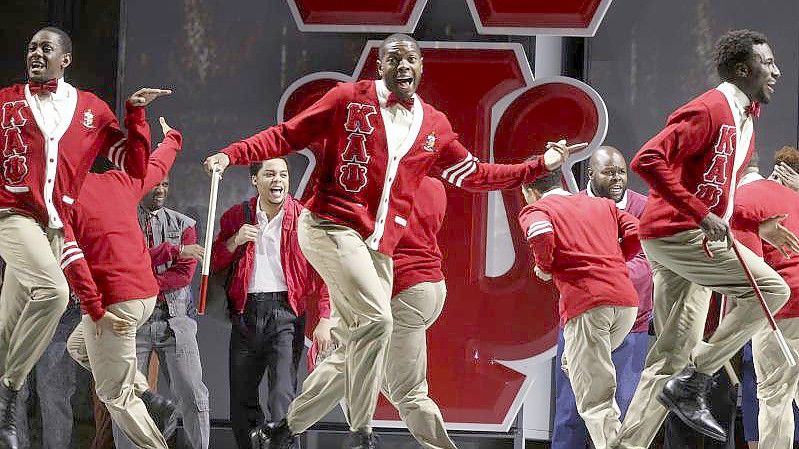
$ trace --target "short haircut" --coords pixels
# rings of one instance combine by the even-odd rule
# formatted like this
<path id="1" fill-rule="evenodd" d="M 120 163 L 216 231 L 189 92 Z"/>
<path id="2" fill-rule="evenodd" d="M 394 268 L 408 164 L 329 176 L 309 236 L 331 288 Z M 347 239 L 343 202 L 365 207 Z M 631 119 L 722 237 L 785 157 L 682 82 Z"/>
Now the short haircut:
<path id="1" fill-rule="evenodd" d="M 47 26 L 38 31 L 48 31 L 56 34 L 59 38 L 60 43 L 65 53 L 72 53 L 72 40 L 70 36 L 66 32 L 59 28 L 54 26 Z"/>
<path id="2" fill-rule="evenodd" d="M 382 42 L 379 48 L 379 58 L 382 58 L 384 55 L 384 48 L 389 44 L 396 42 L 412 42 L 418 49 L 419 47 L 418 42 L 412 37 L 406 34 L 399 33 L 395 33 L 385 38 Z"/>
<path id="3" fill-rule="evenodd" d="M 735 69 L 737 64 L 741 63 L 748 64 L 750 60 L 754 57 L 753 45 L 768 43 L 766 36 L 758 32 L 743 29 L 730 31 L 721 36 L 717 43 L 715 59 L 718 75 L 724 81 L 731 81 L 736 79 Z"/>
<path id="4" fill-rule="evenodd" d="M 776 152 L 775 157 L 775 164 L 783 163 L 791 168 L 795 171 L 799 172 L 799 150 L 795 147 L 788 145 L 786 145 Z"/>
<path id="5" fill-rule="evenodd" d="M 280 159 L 284 161 L 288 168 L 288 161 L 283 157 L 275 157 L 277 158 L 272 158 L 265 160 L 251 163 L 249 167 L 249 171 L 251 176 L 257 176 L 259 171 L 263 166 L 264 162 L 268 161 L 267 160 Z"/>
<path id="6" fill-rule="evenodd" d="M 563 187 L 562 181 L 563 177 L 560 169 L 557 169 L 532 182 L 523 184 L 525 189 L 534 189 L 540 192 L 546 192 L 555 188 Z"/>

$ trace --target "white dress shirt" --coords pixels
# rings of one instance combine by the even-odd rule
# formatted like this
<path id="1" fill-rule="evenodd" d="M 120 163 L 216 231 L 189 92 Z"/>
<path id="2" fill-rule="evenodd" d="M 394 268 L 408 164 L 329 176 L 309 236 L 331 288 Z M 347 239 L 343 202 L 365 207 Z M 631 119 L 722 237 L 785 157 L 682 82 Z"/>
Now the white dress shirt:
<path id="1" fill-rule="evenodd" d="M 716 88 L 724 94 L 729 104 L 736 128 L 736 145 L 733 163 L 732 177 L 728 197 L 728 204 L 723 219 L 729 221 L 733 212 L 735 187 L 738 183 L 737 176 L 737 172 L 741 167 L 747 155 L 753 133 L 753 120 L 751 116 L 747 114 L 746 109 L 750 104 L 750 99 L 738 87 L 731 83 L 727 82 L 723 82 Z"/>
<path id="2" fill-rule="evenodd" d="M 256 212 L 258 220 L 258 237 L 255 242 L 255 255 L 253 269 L 253 275 L 250 280 L 248 293 L 286 292 L 288 290 L 281 260 L 281 247 L 282 225 L 284 214 L 283 207 L 271 221 L 260 208 L 260 195 L 256 202 Z"/>
<path id="3" fill-rule="evenodd" d="M 28 86 L 26 86 L 26 97 L 37 124 L 44 137 L 46 158 L 45 176 L 43 188 L 43 194 L 49 218 L 48 226 L 55 229 L 62 228 L 63 224 L 53 204 L 53 193 L 58 162 L 58 151 L 59 141 L 66 131 L 74 115 L 77 103 L 78 91 L 61 77 L 58 81 L 58 86 L 55 93 L 46 92 L 40 95 L 31 95 Z"/>

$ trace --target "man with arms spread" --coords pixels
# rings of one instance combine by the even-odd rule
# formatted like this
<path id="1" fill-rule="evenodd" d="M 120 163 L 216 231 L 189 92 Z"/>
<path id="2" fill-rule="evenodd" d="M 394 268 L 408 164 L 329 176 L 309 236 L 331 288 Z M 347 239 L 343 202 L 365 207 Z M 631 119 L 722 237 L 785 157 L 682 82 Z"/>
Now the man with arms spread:
<path id="1" fill-rule="evenodd" d="M 312 142 L 325 141 L 316 153 L 319 175 L 318 188 L 299 219 L 298 234 L 303 252 L 331 290 L 334 307 L 350 331 L 344 371 L 352 446 L 375 446 L 370 426 L 383 376 L 385 357 L 392 329 L 391 296 L 393 250 L 407 227 L 415 192 L 428 171 L 458 187 L 475 190 L 490 190 L 516 187 L 560 166 L 570 149 L 564 143 L 552 144 L 544 156 L 523 164 L 503 165 L 481 163 L 460 144 L 445 115 L 422 101 L 415 93 L 422 76 L 422 54 L 415 40 L 407 35 L 392 35 L 385 39 L 379 51 L 378 74 L 382 79 L 339 84 L 318 101 L 295 117 L 230 146 L 205 160 L 207 170 L 222 170 L 230 164 L 242 164 L 275 157 L 306 148 Z"/>

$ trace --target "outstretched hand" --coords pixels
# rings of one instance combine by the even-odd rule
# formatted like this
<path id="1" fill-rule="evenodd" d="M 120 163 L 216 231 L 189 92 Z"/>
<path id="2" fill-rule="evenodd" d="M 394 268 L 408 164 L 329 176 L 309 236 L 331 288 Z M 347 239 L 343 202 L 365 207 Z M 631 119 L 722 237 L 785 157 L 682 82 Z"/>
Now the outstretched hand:
<path id="1" fill-rule="evenodd" d="M 159 117 L 159 121 L 164 137 L 165 137 L 168 132 L 174 129 L 167 124 L 167 123 L 164 117 Z"/>
<path id="2" fill-rule="evenodd" d="M 146 88 L 142 88 L 132 94 L 128 101 L 131 105 L 141 107 L 147 106 L 154 100 L 159 97 L 172 94 L 172 90 L 164 89 Z"/>
<path id="3" fill-rule="evenodd" d="M 210 156 L 204 160 L 204 166 L 206 170 L 210 175 L 215 170 L 220 172 L 221 175 L 230 163 L 230 159 L 228 155 L 220 152 Z"/>
<path id="4" fill-rule="evenodd" d="M 579 143 L 571 145 L 567 145 L 565 140 L 561 140 L 557 142 L 548 142 L 546 146 L 547 150 L 545 152 L 543 157 L 545 166 L 548 171 L 553 171 L 560 167 L 568 158 L 571 152 L 587 147 L 588 143 Z"/>
<path id="5" fill-rule="evenodd" d="M 770 217 L 759 224 L 759 234 L 762 239 L 779 250 L 786 259 L 790 257 L 788 251 L 799 254 L 799 239 L 796 235 L 781 224 L 784 219 L 787 218 L 787 214 Z"/>

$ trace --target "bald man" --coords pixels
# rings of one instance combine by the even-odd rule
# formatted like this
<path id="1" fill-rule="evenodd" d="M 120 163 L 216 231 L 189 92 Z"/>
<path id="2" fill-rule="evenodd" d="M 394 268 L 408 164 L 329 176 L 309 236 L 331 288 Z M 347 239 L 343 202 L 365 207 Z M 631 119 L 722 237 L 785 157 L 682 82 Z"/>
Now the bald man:
<path id="1" fill-rule="evenodd" d="M 648 326 L 652 309 L 652 274 L 648 263 L 642 252 L 627 263 L 630 278 L 639 297 L 640 303 L 637 317 L 632 329 L 622 343 L 612 354 L 612 359 L 616 369 L 617 384 L 616 399 L 623 418 L 643 369 L 648 345 Z M 609 146 L 602 146 L 593 153 L 590 159 L 588 171 L 588 187 L 582 193 L 592 197 L 601 197 L 613 200 L 619 210 L 623 210 L 639 218 L 643 212 L 647 197 L 639 193 L 627 189 L 627 165 L 623 156 L 616 148 Z M 558 337 L 557 355 L 555 359 L 555 377 L 556 399 L 552 449 L 582 449 L 587 447 L 588 435 L 584 422 L 577 412 L 575 396 L 568 378 L 561 368 L 561 359 L 564 348 L 563 329 L 561 325 Z"/>

